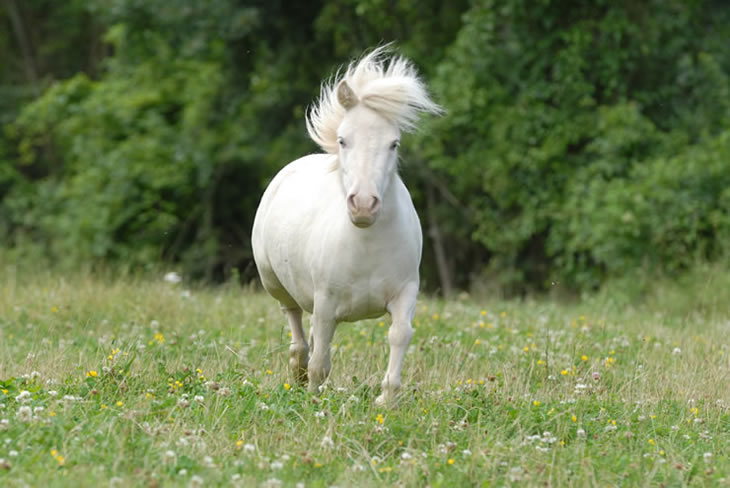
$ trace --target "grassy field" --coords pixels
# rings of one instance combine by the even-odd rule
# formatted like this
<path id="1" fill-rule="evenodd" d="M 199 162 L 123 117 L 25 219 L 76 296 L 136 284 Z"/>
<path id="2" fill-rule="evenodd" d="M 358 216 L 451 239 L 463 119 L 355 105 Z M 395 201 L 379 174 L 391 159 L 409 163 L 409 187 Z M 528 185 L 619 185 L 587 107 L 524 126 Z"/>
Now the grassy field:
<path id="1" fill-rule="evenodd" d="M 384 410 L 373 405 L 387 361 L 387 319 L 340 325 L 335 337 L 331 376 L 323 393 L 315 398 L 291 381 L 287 369 L 289 336 L 283 315 L 270 297 L 234 286 L 197 289 L 150 278 L 94 278 L 88 275 L 28 274 L 7 266 L 0 277 L 0 484 L 4 486 L 340 486 L 716 486 L 730 483 L 730 374 L 730 274 L 706 268 L 675 285 L 659 285 L 638 307 L 609 292 L 570 305 L 547 301 L 481 301 L 465 296 L 447 302 L 423 298 L 418 306 L 414 340 L 405 361 L 403 393 L 397 408 Z"/>

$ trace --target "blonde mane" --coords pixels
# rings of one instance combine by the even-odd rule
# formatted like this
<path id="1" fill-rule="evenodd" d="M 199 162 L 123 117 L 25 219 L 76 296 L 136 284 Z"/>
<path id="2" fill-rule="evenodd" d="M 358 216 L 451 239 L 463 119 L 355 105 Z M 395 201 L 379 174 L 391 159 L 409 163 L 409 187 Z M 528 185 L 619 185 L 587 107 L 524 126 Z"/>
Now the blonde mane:
<path id="1" fill-rule="evenodd" d="M 307 116 L 306 123 L 309 135 L 326 153 L 338 154 L 337 131 L 347 110 L 339 103 L 337 95 L 337 87 L 344 80 L 353 91 L 358 101 L 399 126 L 400 130 L 408 132 L 414 129 L 421 112 L 440 114 L 442 109 L 431 100 L 423 83 L 419 78 L 413 65 L 405 58 L 398 56 L 387 57 L 390 47 L 387 45 L 377 48 L 360 60 L 349 64 L 343 75 L 339 73 L 332 79 L 322 84 L 320 97 L 316 105 L 311 108 Z"/>

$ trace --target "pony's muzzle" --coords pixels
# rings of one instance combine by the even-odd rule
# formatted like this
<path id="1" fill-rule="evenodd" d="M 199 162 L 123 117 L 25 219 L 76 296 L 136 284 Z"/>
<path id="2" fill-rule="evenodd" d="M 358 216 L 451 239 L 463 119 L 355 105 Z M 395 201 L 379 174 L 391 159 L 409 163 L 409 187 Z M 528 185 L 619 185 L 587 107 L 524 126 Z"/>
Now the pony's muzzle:
<path id="1" fill-rule="evenodd" d="M 373 224 L 380 209 L 381 205 L 380 198 L 374 194 L 356 193 L 350 193 L 347 198 L 347 203 L 348 209 L 352 223 L 358 227 L 363 228 L 368 227 Z"/>

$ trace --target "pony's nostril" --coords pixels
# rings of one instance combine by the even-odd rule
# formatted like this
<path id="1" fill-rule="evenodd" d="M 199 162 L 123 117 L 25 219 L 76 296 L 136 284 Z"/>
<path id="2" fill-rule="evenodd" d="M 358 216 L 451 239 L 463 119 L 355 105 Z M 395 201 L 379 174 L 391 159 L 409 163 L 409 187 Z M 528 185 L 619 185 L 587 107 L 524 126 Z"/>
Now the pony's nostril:
<path id="1" fill-rule="evenodd" d="M 377 196 L 373 196 L 371 202 L 370 209 L 369 209 L 371 214 L 374 214 L 380 207 L 380 200 Z"/>
<path id="2" fill-rule="evenodd" d="M 348 208 L 351 212 L 355 212 L 357 209 L 355 202 L 355 197 L 354 193 L 347 196 L 347 204 Z"/>

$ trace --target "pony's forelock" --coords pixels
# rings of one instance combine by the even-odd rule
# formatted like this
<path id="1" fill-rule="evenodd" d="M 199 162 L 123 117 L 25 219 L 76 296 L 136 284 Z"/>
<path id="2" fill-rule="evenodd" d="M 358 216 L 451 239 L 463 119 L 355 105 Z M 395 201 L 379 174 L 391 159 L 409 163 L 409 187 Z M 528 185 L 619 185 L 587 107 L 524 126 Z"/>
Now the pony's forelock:
<path id="1" fill-rule="evenodd" d="M 388 58 L 390 46 L 386 45 L 375 49 L 358 61 L 351 62 L 344 72 L 339 72 L 332 78 L 322 84 L 320 97 L 315 105 L 310 109 L 306 119 L 307 130 L 311 138 L 327 153 L 334 154 L 338 153 L 337 130 L 343 119 L 346 111 L 337 100 L 337 88 L 340 82 L 345 80 L 361 103 L 395 123 L 402 131 L 409 131 L 414 129 L 420 113 L 424 112 L 437 114 L 442 112 L 441 108 L 431 100 L 425 86 L 419 78 L 413 65 L 406 59 L 398 55 Z"/>

